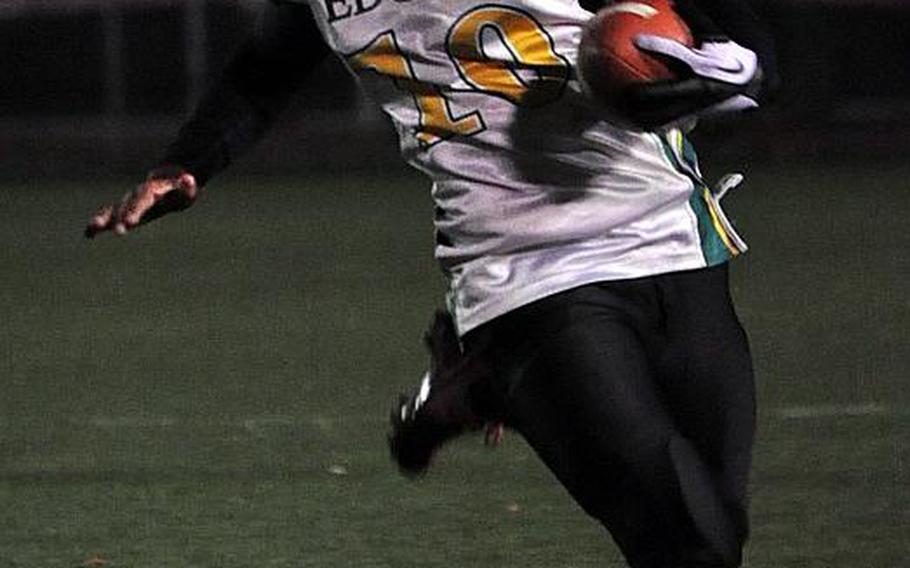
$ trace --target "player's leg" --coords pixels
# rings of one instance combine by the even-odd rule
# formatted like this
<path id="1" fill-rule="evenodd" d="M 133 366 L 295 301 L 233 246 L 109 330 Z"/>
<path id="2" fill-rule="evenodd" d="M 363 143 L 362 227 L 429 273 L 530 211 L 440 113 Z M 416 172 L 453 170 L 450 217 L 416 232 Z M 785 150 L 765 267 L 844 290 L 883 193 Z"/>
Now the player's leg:
<path id="1" fill-rule="evenodd" d="M 729 291 L 727 265 L 713 268 L 661 276 L 657 279 L 666 320 L 666 344 L 660 363 L 662 386 L 678 429 L 695 447 L 701 460 L 707 465 L 726 512 L 725 521 L 731 524 L 732 531 L 727 531 L 725 547 L 732 553 L 740 551 L 748 533 L 747 504 L 747 486 L 755 426 L 755 399 L 752 366 L 746 335 L 735 313 Z M 701 530 L 717 532 L 708 519 L 701 522 L 708 527 Z M 696 510 L 700 496 L 688 496 Z"/>
<path id="2" fill-rule="evenodd" d="M 516 311 L 470 333 L 467 338 L 469 353 L 474 344 L 491 343 L 488 355 L 504 403 L 508 424 L 520 432 L 583 508 L 607 528 L 634 568 L 654 568 L 731 565 L 694 523 L 683 493 L 715 494 L 709 473 L 692 446 L 676 429 L 661 392 L 652 362 L 660 346 L 650 338 L 661 336 L 662 313 L 654 282 L 643 280 L 585 287 L 546 299 Z M 720 517 L 723 513 L 717 499 L 707 499 L 698 506 Z M 685 491 L 681 487 L 693 485 L 696 489 Z"/>

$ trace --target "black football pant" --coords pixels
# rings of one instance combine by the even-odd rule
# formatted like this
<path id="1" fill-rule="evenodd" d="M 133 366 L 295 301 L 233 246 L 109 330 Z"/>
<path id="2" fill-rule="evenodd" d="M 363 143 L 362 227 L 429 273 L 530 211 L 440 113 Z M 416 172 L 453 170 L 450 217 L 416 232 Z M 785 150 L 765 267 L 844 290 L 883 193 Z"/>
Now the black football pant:
<path id="1" fill-rule="evenodd" d="M 738 567 L 748 530 L 746 507 L 755 411 L 753 376 L 747 339 L 731 304 L 726 265 L 713 268 L 584 286 L 535 302 L 477 328 L 464 338 L 467 350 L 482 350 L 495 375 L 492 399 L 482 403 L 505 416 L 506 424 L 519 431 L 586 512 L 604 524 L 633 568 Z"/>

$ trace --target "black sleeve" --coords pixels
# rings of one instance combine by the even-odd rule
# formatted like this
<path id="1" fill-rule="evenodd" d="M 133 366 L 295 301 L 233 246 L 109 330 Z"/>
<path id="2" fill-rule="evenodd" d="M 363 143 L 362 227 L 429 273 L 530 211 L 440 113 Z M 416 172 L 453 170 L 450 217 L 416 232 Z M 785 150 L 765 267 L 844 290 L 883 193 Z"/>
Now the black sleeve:
<path id="1" fill-rule="evenodd" d="M 174 142 L 168 148 L 160 164 L 179 166 L 192 173 L 200 187 L 262 137 L 279 112 L 286 107 L 292 95 L 304 82 L 314 67 L 329 53 L 308 7 L 297 4 L 284 4 L 271 0 L 266 2 L 253 35 L 241 46 L 225 69 L 221 78 L 203 97 L 192 117 L 185 123 Z"/>

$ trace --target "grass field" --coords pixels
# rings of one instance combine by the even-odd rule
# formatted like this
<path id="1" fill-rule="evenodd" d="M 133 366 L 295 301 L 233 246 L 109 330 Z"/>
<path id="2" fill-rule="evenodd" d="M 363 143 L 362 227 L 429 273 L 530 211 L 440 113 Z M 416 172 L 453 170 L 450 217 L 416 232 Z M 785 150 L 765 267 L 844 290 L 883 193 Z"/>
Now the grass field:
<path id="1" fill-rule="evenodd" d="M 295 180 L 224 179 L 193 209 L 123 239 L 80 240 L 81 224 L 95 206 L 126 188 L 109 183 L 32 183 L 0 187 L 0 377 L 0 567 L 361 567 L 572 567 L 623 566 L 610 541 L 564 494 L 517 436 L 508 437 L 503 448 L 488 451 L 477 439 L 465 439 L 445 453 L 429 476 L 415 484 L 400 478 L 389 462 L 384 441 L 388 405 L 398 391 L 414 383 L 425 364 L 419 338 L 444 286 L 430 255 L 432 209 L 423 179 L 409 175 L 354 175 Z M 747 563 L 754 568 L 901 568 L 910 566 L 910 346 L 909 169 L 883 167 L 860 170 L 807 167 L 754 172 L 728 205 L 754 250 L 735 267 L 735 296 L 753 343 L 759 380 L 760 428 L 753 485 L 753 533 Z"/>

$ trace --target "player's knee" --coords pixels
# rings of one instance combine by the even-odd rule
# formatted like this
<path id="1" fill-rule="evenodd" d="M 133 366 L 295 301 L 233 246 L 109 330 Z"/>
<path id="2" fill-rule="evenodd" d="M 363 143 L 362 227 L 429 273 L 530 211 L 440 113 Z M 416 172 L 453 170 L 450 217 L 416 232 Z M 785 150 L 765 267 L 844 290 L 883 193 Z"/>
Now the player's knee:
<path id="1" fill-rule="evenodd" d="M 653 432 L 654 435 L 629 436 L 621 446 L 630 446 L 626 449 L 613 447 L 611 451 L 590 452 L 585 463 L 586 467 L 566 483 L 578 503 L 587 514 L 601 522 L 617 540 L 635 543 L 642 541 L 653 543 L 663 540 L 670 527 L 662 527 L 669 511 L 682 511 L 677 475 L 668 450 L 670 435 Z"/>
<path id="2" fill-rule="evenodd" d="M 604 452 L 599 463 L 593 453 L 586 462 L 585 474 L 564 480 L 585 512 L 602 523 L 609 531 L 628 559 L 632 567 L 663 568 L 667 566 L 689 566 L 701 568 L 734 568 L 740 566 L 746 531 L 744 509 L 737 503 L 729 503 L 717 485 L 713 475 L 689 441 L 677 434 L 652 431 L 646 436 L 641 431 L 634 441 L 634 449 L 617 455 Z"/>
<path id="3" fill-rule="evenodd" d="M 700 540 L 692 550 L 699 561 L 692 566 L 714 568 L 733 568 L 741 565 L 742 549 L 748 534 L 748 524 L 744 502 L 732 502 L 717 482 L 716 477 L 688 440 L 676 435 L 670 442 L 668 449 L 677 475 L 680 493 L 687 516 Z"/>

